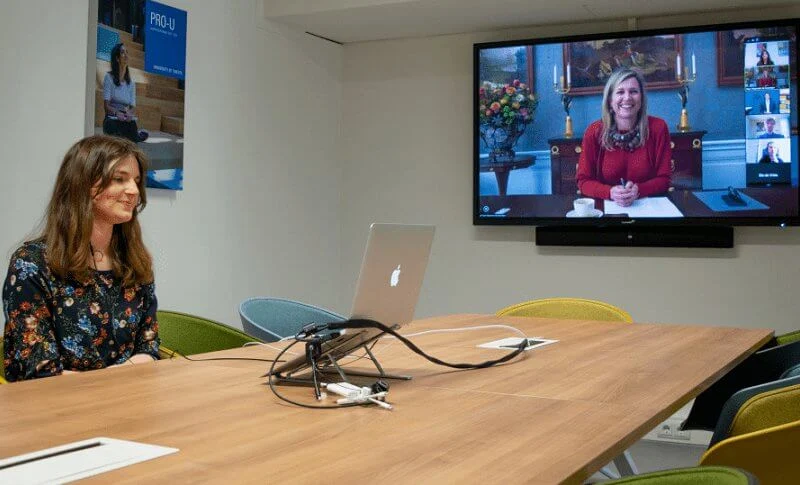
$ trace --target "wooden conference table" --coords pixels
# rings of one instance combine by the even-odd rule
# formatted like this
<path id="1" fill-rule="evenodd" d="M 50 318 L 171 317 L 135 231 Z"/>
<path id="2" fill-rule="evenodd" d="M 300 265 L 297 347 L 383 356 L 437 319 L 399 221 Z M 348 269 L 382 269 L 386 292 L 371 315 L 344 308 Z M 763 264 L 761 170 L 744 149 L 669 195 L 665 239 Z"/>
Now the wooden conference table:
<path id="1" fill-rule="evenodd" d="M 374 406 L 332 410 L 310 410 L 282 403 L 263 385 L 266 363 L 247 361 L 191 361 L 175 359 L 0 386 L 0 408 L 5 416 L 0 425 L 0 458 L 100 436 L 179 448 L 180 452 L 89 478 L 90 483 L 196 483 L 304 483 L 324 481 L 335 483 L 579 483 L 607 463 L 771 338 L 770 330 L 659 324 L 628 324 L 468 315 L 455 315 L 416 321 L 404 329 L 406 333 L 435 328 L 450 328 L 503 322 L 518 327 L 531 336 L 558 339 L 556 343 L 527 352 L 527 358 L 493 368 L 474 371 L 456 371 L 430 364 L 395 340 L 383 340 L 373 349 L 387 372 L 412 374 L 414 380 L 393 382 L 388 398 L 395 408 L 392 412 Z M 415 343 L 434 356 L 451 361 L 480 361 L 498 357 L 498 351 L 475 348 L 480 343 L 513 335 L 507 331 L 491 330 L 415 336 Z M 250 347 L 201 356 L 243 356 L 269 358 L 277 352 L 265 347 Z M 281 387 L 281 391 L 296 400 L 314 401 L 308 388 Z M 349 365 L 368 368 L 366 358 Z"/>

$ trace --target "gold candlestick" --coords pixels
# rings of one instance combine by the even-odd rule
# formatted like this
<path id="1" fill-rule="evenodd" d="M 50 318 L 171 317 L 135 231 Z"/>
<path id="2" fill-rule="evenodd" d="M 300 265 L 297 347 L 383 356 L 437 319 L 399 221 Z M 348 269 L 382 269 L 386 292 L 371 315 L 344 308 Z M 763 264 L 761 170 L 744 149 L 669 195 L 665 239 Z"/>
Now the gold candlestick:
<path id="1" fill-rule="evenodd" d="M 687 132 L 691 130 L 691 127 L 688 120 L 688 112 L 684 107 L 681 111 L 679 122 L 677 126 L 678 131 L 683 132 Z"/>
<path id="2" fill-rule="evenodd" d="M 571 88 L 570 82 L 569 78 L 565 83 L 564 75 L 560 77 L 561 84 L 560 86 L 556 83 L 554 83 L 554 89 L 555 93 L 561 96 L 561 100 L 566 114 L 565 123 L 565 129 L 563 135 L 566 138 L 571 138 L 574 136 L 572 122 L 569 111 L 572 99 L 572 97 L 568 94 Z"/>
<path id="3" fill-rule="evenodd" d="M 679 98 L 681 99 L 682 107 L 678 125 L 677 126 L 677 130 L 681 132 L 687 132 L 691 130 L 691 127 L 689 123 L 688 112 L 686 108 L 686 105 L 688 101 L 689 85 L 696 81 L 697 76 L 693 66 L 693 71 L 691 75 L 688 75 L 688 71 L 686 67 L 684 67 L 682 76 L 679 72 L 676 76 L 676 79 L 680 86 L 678 93 Z"/>

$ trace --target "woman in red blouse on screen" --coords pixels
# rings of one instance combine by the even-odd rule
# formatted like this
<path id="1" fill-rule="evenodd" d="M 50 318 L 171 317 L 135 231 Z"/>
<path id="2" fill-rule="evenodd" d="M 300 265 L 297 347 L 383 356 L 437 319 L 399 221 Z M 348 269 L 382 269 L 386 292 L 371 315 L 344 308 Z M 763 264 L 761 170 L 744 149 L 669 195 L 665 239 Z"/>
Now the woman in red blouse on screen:
<path id="1" fill-rule="evenodd" d="M 609 199 L 623 206 L 629 206 L 638 198 L 665 193 L 670 185 L 671 170 L 670 163 L 671 157 L 670 136 L 666 122 L 659 118 L 647 115 L 647 99 L 641 74 L 634 70 L 625 69 L 614 72 L 607 82 L 603 91 L 602 118 L 590 124 L 584 133 L 576 177 L 578 186 L 583 195 L 595 198 Z"/>

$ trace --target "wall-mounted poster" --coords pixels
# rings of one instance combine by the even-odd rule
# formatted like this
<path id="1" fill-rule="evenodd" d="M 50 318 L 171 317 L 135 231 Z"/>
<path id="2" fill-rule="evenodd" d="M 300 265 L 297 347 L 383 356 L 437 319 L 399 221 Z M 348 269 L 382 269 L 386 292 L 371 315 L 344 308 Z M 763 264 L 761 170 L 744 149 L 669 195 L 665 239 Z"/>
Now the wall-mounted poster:
<path id="1" fill-rule="evenodd" d="M 94 132 L 127 138 L 136 143 L 148 156 L 151 165 L 145 179 L 148 187 L 176 190 L 183 190 L 184 102 L 187 12 L 150 0 L 98 0 L 98 14 L 95 91 Z"/>

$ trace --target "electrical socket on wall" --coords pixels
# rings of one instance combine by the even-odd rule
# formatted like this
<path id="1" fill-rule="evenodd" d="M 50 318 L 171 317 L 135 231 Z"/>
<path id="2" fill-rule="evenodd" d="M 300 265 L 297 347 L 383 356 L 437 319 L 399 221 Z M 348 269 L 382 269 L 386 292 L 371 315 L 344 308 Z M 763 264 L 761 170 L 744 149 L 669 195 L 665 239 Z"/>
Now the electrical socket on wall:
<path id="1" fill-rule="evenodd" d="M 685 418 L 681 416 L 672 416 L 660 424 L 644 436 L 643 439 L 655 441 L 696 445 L 703 446 L 708 446 L 712 433 L 704 430 L 688 430 L 684 431 L 680 430 L 680 425 Z"/>
<path id="2" fill-rule="evenodd" d="M 680 420 L 670 419 L 661 424 L 657 429 L 656 437 L 661 439 L 676 440 L 691 442 L 691 431 L 687 430 L 680 430 Z"/>

